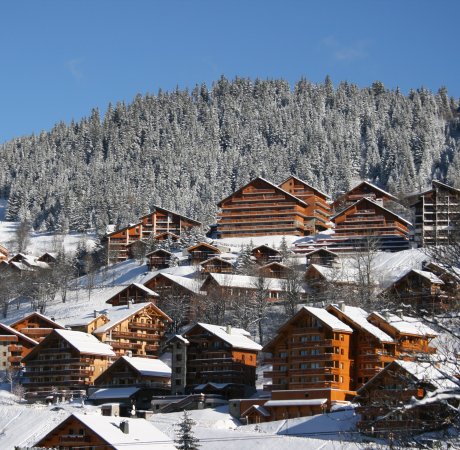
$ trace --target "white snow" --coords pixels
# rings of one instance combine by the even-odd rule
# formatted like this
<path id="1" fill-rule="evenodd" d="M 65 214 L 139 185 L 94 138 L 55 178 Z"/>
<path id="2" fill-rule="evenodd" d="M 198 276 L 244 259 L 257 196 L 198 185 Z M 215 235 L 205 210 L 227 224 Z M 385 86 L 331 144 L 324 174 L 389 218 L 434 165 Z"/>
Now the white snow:
<path id="1" fill-rule="evenodd" d="M 302 307 L 312 315 L 335 331 L 353 332 L 352 328 L 347 325 L 331 314 L 323 308 L 319 308 L 307 306 Z"/>
<path id="2" fill-rule="evenodd" d="M 171 368 L 159 359 L 155 359 L 136 357 L 131 357 L 123 356 L 122 358 L 130 365 L 138 371 L 141 375 L 146 376 L 169 377 L 171 376 Z"/>
<path id="3" fill-rule="evenodd" d="M 110 346 L 101 342 L 94 336 L 90 334 L 77 331 L 63 330 L 55 330 L 60 336 L 68 342 L 82 354 L 95 354 L 105 356 L 115 356 L 115 354 L 112 350 Z"/>

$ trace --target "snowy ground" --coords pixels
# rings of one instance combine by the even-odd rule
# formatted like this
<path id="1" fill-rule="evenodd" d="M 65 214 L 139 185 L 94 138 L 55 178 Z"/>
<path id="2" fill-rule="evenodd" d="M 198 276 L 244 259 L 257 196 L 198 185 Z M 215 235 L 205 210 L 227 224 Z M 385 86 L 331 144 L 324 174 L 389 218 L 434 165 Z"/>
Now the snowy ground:
<path id="1" fill-rule="evenodd" d="M 194 433 L 200 440 L 201 448 L 205 450 L 240 450 L 289 448 L 294 450 L 301 449 L 359 449 L 358 443 L 346 442 L 351 435 L 346 435 L 354 426 L 356 420 L 351 411 L 328 414 L 320 417 L 313 417 L 258 425 L 242 426 L 228 414 L 228 407 L 221 407 L 214 410 L 210 409 L 189 412 L 195 422 Z M 9 450 L 18 445 L 32 445 L 73 412 L 98 413 L 97 407 L 78 404 L 62 404 L 49 406 L 20 404 L 15 397 L 4 391 L 0 391 L 0 449 Z M 152 423 L 174 440 L 176 424 L 181 420 L 183 413 L 155 414 L 151 419 Z M 293 437 L 294 434 L 305 437 Z"/>

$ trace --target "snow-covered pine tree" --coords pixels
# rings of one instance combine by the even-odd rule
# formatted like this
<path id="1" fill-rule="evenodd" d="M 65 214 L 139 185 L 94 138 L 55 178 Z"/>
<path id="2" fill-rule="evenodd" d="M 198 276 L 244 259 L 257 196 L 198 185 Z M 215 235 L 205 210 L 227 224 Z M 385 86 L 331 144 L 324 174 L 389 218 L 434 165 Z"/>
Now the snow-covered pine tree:
<path id="1" fill-rule="evenodd" d="M 196 450 L 200 447 L 199 443 L 199 439 L 194 436 L 193 430 L 193 426 L 196 425 L 195 421 L 191 418 L 189 414 L 184 410 L 183 416 L 181 422 L 177 423 L 176 430 L 177 436 L 174 442 L 177 449 L 182 450 Z"/>

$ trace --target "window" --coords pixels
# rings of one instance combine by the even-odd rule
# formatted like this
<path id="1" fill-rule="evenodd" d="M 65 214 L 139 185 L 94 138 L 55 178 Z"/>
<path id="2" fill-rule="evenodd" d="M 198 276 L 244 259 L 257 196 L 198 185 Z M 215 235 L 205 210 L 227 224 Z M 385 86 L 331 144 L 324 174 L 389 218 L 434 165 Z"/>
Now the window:
<path id="1" fill-rule="evenodd" d="M 181 372 L 181 367 L 176 367 L 175 370 L 176 374 L 180 374 Z"/>
<path id="2" fill-rule="evenodd" d="M 176 354 L 176 361 L 182 361 L 182 354 Z"/>

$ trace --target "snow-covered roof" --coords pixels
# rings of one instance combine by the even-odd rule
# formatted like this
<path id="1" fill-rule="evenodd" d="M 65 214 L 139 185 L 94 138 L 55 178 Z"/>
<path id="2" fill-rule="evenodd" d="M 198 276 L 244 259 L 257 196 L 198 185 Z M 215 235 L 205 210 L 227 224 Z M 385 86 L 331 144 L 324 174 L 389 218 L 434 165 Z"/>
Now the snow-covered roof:
<path id="1" fill-rule="evenodd" d="M 359 187 L 365 184 L 385 195 L 391 198 L 392 200 L 397 201 L 398 201 L 398 199 L 390 193 L 386 191 L 372 183 L 366 180 L 364 180 L 359 183 L 351 189 L 345 195 L 349 193 Z"/>
<path id="2" fill-rule="evenodd" d="M 362 308 L 345 305 L 341 305 L 341 307 L 334 305 L 329 305 L 328 310 L 332 308 L 340 312 L 344 315 L 352 322 L 360 328 L 364 330 L 375 337 L 381 342 L 394 342 L 394 340 L 386 333 L 368 321 L 367 318 L 369 314 Z"/>
<path id="3" fill-rule="evenodd" d="M 343 264 L 342 267 L 336 267 L 336 268 L 324 266 L 316 264 L 312 264 L 308 266 L 307 271 L 311 268 L 315 269 L 319 273 L 323 276 L 326 281 L 340 283 L 356 283 L 358 278 L 358 272 L 356 268 L 350 266 L 346 267 Z"/>
<path id="4" fill-rule="evenodd" d="M 151 212 L 140 217 L 140 219 L 142 219 L 150 216 L 156 211 L 154 210 L 158 210 L 174 215 L 179 216 L 191 222 L 195 222 L 198 226 L 202 225 L 202 223 L 196 220 L 186 216 L 174 211 L 169 210 L 165 208 L 155 205 L 153 205 Z"/>
<path id="5" fill-rule="evenodd" d="M 184 277 L 163 272 L 161 272 L 150 278 L 151 279 L 157 276 L 162 276 L 170 280 L 176 284 L 195 294 L 203 294 L 202 290 L 201 292 L 202 281 L 196 279 Z"/>
<path id="6" fill-rule="evenodd" d="M 398 218 L 401 221 L 407 224 L 408 225 L 412 225 L 411 222 L 410 222 L 401 216 L 390 210 L 370 199 L 365 197 L 352 204 L 337 214 L 331 217 L 331 220 L 333 220 L 355 206 L 363 202 L 368 202 L 375 206 L 378 209 L 383 210 L 387 212 L 393 216 Z"/>
<path id="7" fill-rule="evenodd" d="M 216 281 L 219 286 L 225 287 L 247 289 L 256 289 L 259 281 L 259 277 L 242 275 L 212 273 L 208 276 Z M 284 292 L 286 289 L 284 280 L 276 278 L 264 278 L 265 282 L 264 288 L 270 291 L 275 291 Z M 300 292 L 304 293 L 305 289 L 301 287 Z"/>
<path id="8" fill-rule="evenodd" d="M 149 421 L 138 418 L 134 419 L 122 417 L 87 414 L 75 414 L 74 412 L 73 416 L 110 445 L 117 450 L 139 450 L 139 448 L 148 448 L 153 446 L 159 450 L 177 450 L 172 440 Z M 121 422 L 128 422 L 129 426 L 129 433 L 123 432 L 120 427 Z"/>
<path id="9" fill-rule="evenodd" d="M 144 303 L 140 303 L 116 306 L 111 308 L 107 310 L 105 315 L 109 318 L 109 322 L 99 327 L 92 332 L 95 334 L 104 333 L 133 315 L 141 311 L 148 306 L 151 305 L 156 306 L 150 302 L 146 302 Z"/>
<path id="10" fill-rule="evenodd" d="M 122 359 L 125 361 L 135 369 L 142 375 L 144 376 L 171 377 L 171 368 L 162 361 L 158 359 L 135 357 L 122 356 Z"/>
<path id="11" fill-rule="evenodd" d="M 329 327 L 334 331 L 353 332 L 352 328 L 347 325 L 334 316 L 324 309 L 315 307 L 307 306 L 303 306 L 302 308 L 309 312 L 312 315 Z"/>
<path id="12" fill-rule="evenodd" d="M 13 335 L 15 335 L 20 338 L 25 340 L 30 343 L 34 345 L 38 345 L 38 342 L 34 340 L 20 332 L 14 329 L 9 326 L 2 323 L 0 323 L 0 335 L 2 334 L 1 329 L 2 331 L 2 327 L 5 331 L 7 331 Z"/>
<path id="13" fill-rule="evenodd" d="M 139 283 L 132 283 L 132 285 L 145 292 L 147 295 L 155 297 L 159 297 L 159 294 L 158 294 L 152 290 L 143 285 Z"/>
<path id="14" fill-rule="evenodd" d="M 413 361 L 395 360 L 394 363 L 397 364 L 421 382 L 428 382 L 438 389 L 449 389 L 453 388 L 456 389 L 460 388 L 460 382 L 458 383 L 453 381 L 453 375 L 451 371 L 444 367 L 436 367 L 434 363 L 430 362 L 421 362 Z"/>
<path id="15" fill-rule="evenodd" d="M 140 390 L 140 388 L 131 386 L 130 387 L 112 388 L 101 388 L 94 392 L 89 396 L 89 400 L 99 400 L 123 398 L 128 398 Z"/>
<path id="16" fill-rule="evenodd" d="M 241 414 L 241 417 L 245 417 L 249 413 L 251 409 L 253 409 L 262 415 L 266 417 L 270 417 L 270 414 L 264 406 L 255 404 L 253 405 L 252 405 L 246 410 Z"/>
<path id="17" fill-rule="evenodd" d="M 291 175 L 285 180 L 281 183 L 278 185 L 280 186 L 290 179 L 294 179 L 300 182 L 309 188 L 313 191 L 315 191 L 320 194 L 328 198 L 329 199 L 331 199 L 331 196 L 320 190 L 314 187 L 308 183 L 294 175 Z"/>
<path id="18" fill-rule="evenodd" d="M 77 331 L 63 330 L 55 330 L 55 333 L 57 333 L 71 345 L 81 353 L 84 354 L 92 354 L 104 356 L 115 356 L 115 354 L 110 346 L 101 342 L 94 336 L 90 334 Z"/>
<path id="19" fill-rule="evenodd" d="M 199 326 L 206 330 L 212 334 L 226 342 L 235 348 L 259 351 L 262 349 L 262 346 L 258 344 L 249 338 L 250 333 L 243 329 L 239 328 L 230 327 L 230 333 L 227 332 L 227 328 L 222 326 L 203 323 L 198 323 L 191 326 L 184 334 L 186 337 L 188 332 L 192 330 L 194 327 Z"/>
<path id="20" fill-rule="evenodd" d="M 420 320 L 416 318 L 408 316 L 403 315 L 401 316 L 389 313 L 387 313 L 384 315 L 376 312 L 372 312 L 368 317 L 375 316 L 387 323 L 401 334 L 404 334 L 420 336 L 437 336 L 438 333 L 426 325 Z"/>
<path id="21" fill-rule="evenodd" d="M 301 399 L 279 400 L 271 400 L 267 401 L 264 405 L 266 407 L 271 407 L 294 406 L 314 406 L 326 404 L 328 399 L 322 398 L 318 399 Z"/>
<path id="22" fill-rule="evenodd" d="M 226 264 L 232 265 L 232 261 L 228 260 L 230 259 L 225 259 L 221 257 L 217 256 L 213 256 L 213 257 L 199 263 L 199 265 L 203 265 L 210 262 L 215 260 L 218 261 L 222 262 Z"/>
<path id="23" fill-rule="evenodd" d="M 443 285 L 444 283 L 441 279 L 431 272 L 422 270 L 414 269 L 412 269 L 412 272 L 416 273 L 421 276 L 425 278 L 434 284 L 438 284 Z"/>
<path id="24" fill-rule="evenodd" d="M 199 391 L 203 390 L 207 387 L 209 386 L 218 390 L 220 390 L 224 389 L 230 385 L 230 383 L 223 383 L 210 382 L 206 383 L 200 384 L 193 388 L 194 391 Z"/>
<path id="25" fill-rule="evenodd" d="M 40 313 L 40 312 L 35 311 L 31 313 L 22 318 L 17 320 L 9 325 L 13 327 L 18 324 L 35 316 L 51 325 L 51 328 L 64 328 L 61 324 L 46 316 Z"/>

